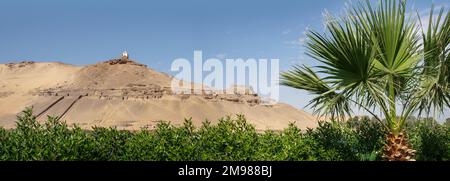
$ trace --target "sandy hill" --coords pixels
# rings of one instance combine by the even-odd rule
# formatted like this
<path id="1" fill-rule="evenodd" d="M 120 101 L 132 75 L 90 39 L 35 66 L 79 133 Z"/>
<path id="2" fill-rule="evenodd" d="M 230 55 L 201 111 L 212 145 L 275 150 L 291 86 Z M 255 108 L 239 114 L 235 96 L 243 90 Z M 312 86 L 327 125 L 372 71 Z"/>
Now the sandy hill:
<path id="1" fill-rule="evenodd" d="M 201 122 L 207 119 L 213 123 L 222 117 L 229 115 L 244 114 L 253 125 L 259 130 L 279 130 L 287 127 L 289 123 L 293 122 L 302 129 L 317 127 L 317 120 L 310 114 L 286 104 L 266 105 L 261 105 L 261 99 L 250 91 L 238 92 L 233 95 L 225 95 L 207 92 L 195 95 L 183 95 L 173 94 L 170 89 L 171 76 L 158 72 L 134 61 L 121 58 L 82 67 L 53 62 L 27 62 L 4 64 L 0 64 L 0 126 L 10 128 L 15 126 L 16 117 L 25 107 L 32 106 L 35 114 L 39 121 L 46 119 L 47 115 L 56 116 L 70 124 L 76 124 L 87 129 L 93 126 L 114 126 L 120 129 L 136 130 L 145 127 L 153 128 L 161 120 L 169 121 L 177 126 L 183 123 L 184 118 L 192 118 L 195 125 L 199 126 Z"/>

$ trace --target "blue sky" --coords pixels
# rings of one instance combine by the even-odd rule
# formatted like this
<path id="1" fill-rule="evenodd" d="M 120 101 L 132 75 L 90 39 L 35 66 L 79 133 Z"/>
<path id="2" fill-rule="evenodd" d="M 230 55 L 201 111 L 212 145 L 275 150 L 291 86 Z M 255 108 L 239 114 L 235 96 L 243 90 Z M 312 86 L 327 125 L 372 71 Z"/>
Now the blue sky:
<path id="1" fill-rule="evenodd" d="M 129 1 L 97 0 L 93 1 L 85 0 L 68 1 L 52 0 L 31 1 L 13 0 L 1 0 L 0 5 L 0 63 L 15 62 L 24 60 L 43 61 L 58 61 L 78 65 L 91 64 L 118 56 L 122 51 L 127 50 L 132 58 L 157 70 L 171 74 L 170 66 L 173 60 L 180 57 L 193 60 L 193 50 L 202 50 L 204 58 L 279 58 L 281 71 L 288 70 L 292 65 L 301 64 L 315 65 L 313 60 L 305 56 L 301 43 L 304 37 L 303 32 L 308 28 L 322 30 L 322 13 L 326 10 L 334 14 L 341 13 L 347 0 L 315 0 L 311 1 L 289 0 L 268 1 L 256 0 L 191 0 Z M 303 109 L 311 97 L 304 92 L 284 87 L 281 87 L 281 101 Z M 449 6 L 450 0 L 417 0 L 410 2 L 420 11 L 428 9 L 433 3 L 439 6 Z"/>

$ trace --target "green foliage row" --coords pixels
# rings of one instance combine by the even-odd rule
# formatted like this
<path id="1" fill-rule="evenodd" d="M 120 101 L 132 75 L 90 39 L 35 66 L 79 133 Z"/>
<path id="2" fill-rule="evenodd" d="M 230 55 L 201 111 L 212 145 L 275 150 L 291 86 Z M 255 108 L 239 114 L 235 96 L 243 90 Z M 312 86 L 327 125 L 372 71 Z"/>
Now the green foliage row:
<path id="1" fill-rule="evenodd" d="M 166 123 L 159 123 L 155 130 L 143 130 L 134 132 L 119 130 L 112 128 L 94 128 L 90 131 L 84 130 L 78 127 L 70 128 L 64 123 L 50 117 L 46 123 L 39 124 L 33 116 L 32 111 L 28 108 L 18 119 L 16 128 L 9 130 L 0 128 L 0 160 L 164 160 L 169 161 L 176 160 L 237 160 L 241 161 L 262 160 L 281 160 L 285 161 L 314 160 L 381 160 L 380 153 L 384 143 L 384 129 L 380 123 L 365 117 L 352 119 L 346 122 L 322 122 L 318 128 L 302 131 L 293 125 L 281 132 L 267 131 L 263 133 L 257 132 L 253 126 L 247 123 L 243 116 L 238 116 L 234 119 L 228 118 L 221 119 L 218 124 L 213 125 L 205 121 L 201 127 L 195 128 L 190 120 L 185 121 L 184 126 L 176 127 Z M 431 120 L 410 122 L 407 127 L 412 145 L 418 151 L 417 160 L 450 160 L 450 127 L 437 124 Z"/>

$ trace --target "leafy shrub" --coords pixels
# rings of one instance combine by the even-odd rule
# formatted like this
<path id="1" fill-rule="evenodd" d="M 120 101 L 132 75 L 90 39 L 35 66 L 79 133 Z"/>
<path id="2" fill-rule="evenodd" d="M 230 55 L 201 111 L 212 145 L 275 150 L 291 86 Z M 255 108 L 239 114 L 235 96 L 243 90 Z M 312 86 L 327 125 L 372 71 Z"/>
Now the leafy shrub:
<path id="1" fill-rule="evenodd" d="M 441 161 L 450 159 L 450 127 L 447 127 L 438 123 L 433 119 L 424 119 L 413 123 L 409 126 L 409 130 L 411 138 L 410 139 L 413 145 L 417 151 L 417 159 L 427 161 Z"/>
<path id="2" fill-rule="evenodd" d="M 354 118 L 344 122 L 321 122 L 316 129 L 301 130 L 292 124 L 284 130 L 279 132 L 271 131 L 257 132 L 253 126 L 247 123 L 244 116 L 239 115 L 235 118 L 227 117 L 221 119 L 214 126 L 206 120 L 200 128 L 194 127 L 190 119 L 185 120 L 184 125 L 180 127 L 176 127 L 161 121 L 154 130 L 142 130 L 133 132 L 108 128 L 95 127 L 91 130 L 84 130 L 76 126 L 72 128 L 55 118 L 49 117 L 45 123 L 38 123 L 31 110 L 27 109 L 18 118 L 16 129 L 7 130 L 0 127 L 0 160 L 160 160 L 164 161 L 181 160 L 233 160 L 246 161 L 275 160 L 292 161 L 315 160 L 380 160 L 380 151 L 384 144 L 384 129 L 381 124 L 367 117 Z M 411 143 L 418 152 L 417 160 L 450 160 L 450 127 L 438 124 L 434 121 L 423 120 L 408 123 L 407 127 Z"/>
<path id="3" fill-rule="evenodd" d="M 369 117 L 356 117 L 351 119 L 346 122 L 347 126 L 351 128 L 353 133 L 350 133 L 355 135 L 356 143 L 354 146 L 357 152 L 353 154 L 355 154 L 359 160 L 366 161 L 372 161 L 381 159 L 381 151 L 384 145 L 385 141 L 385 136 L 387 132 L 386 128 L 379 122 L 374 119 L 370 119 Z"/>
<path id="4" fill-rule="evenodd" d="M 311 129 L 306 132 L 311 138 L 326 150 L 333 150 L 338 154 L 333 159 L 342 160 L 361 160 L 366 161 L 381 160 L 381 150 L 384 144 L 384 140 L 385 130 L 380 123 L 366 117 L 356 117 L 344 122 L 339 122 L 335 121 L 327 122 L 319 122 L 319 126 L 313 130 Z"/>
<path id="5" fill-rule="evenodd" d="M 444 124 L 444 126 L 449 127 L 450 127 L 450 118 L 447 118 Z"/>

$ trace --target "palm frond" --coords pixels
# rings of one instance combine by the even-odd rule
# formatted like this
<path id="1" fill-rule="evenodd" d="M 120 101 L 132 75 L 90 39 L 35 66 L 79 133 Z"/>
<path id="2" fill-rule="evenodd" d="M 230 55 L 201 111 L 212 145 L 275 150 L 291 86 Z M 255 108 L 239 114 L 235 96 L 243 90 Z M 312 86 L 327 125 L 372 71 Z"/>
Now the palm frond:
<path id="1" fill-rule="evenodd" d="M 343 19 L 339 20 L 331 16 L 327 16 L 327 29 L 330 34 L 321 34 L 313 30 L 308 31 L 305 35 L 309 38 L 306 44 L 307 54 L 317 60 L 318 60 L 325 65 L 317 67 L 320 68 L 320 73 L 324 73 L 326 75 L 325 79 L 341 87 L 356 86 L 362 82 L 367 82 L 372 76 L 373 62 L 374 51 L 366 42 L 359 26 L 355 26 L 354 22 L 350 19 L 345 17 Z"/>
<path id="2" fill-rule="evenodd" d="M 429 25 L 426 32 L 422 31 L 424 57 L 421 75 L 421 82 L 415 96 L 419 100 L 418 109 L 420 114 L 424 113 L 429 114 L 433 110 L 442 112 L 445 107 L 450 107 L 450 55 L 449 56 L 450 48 L 450 10 L 445 14 L 445 9 L 441 8 L 436 18 L 434 12 L 434 7 L 432 7 L 430 11 Z"/>
<path id="3" fill-rule="evenodd" d="M 338 18 L 328 15 L 326 17 L 326 33 L 319 33 L 311 29 L 306 33 L 307 41 L 305 45 L 308 55 L 321 63 L 315 71 L 305 66 L 301 67 L 297 66 L 292 70 L 282 74 L 282 84 L 295 88 L 305 90 L 317 96 L 308 104 L 314 108 L 316 114 L 328 114 L 340 116 L 351 113 L 350 107 L 354 105 L 364 109 L 380 120 L 374 112 L 379 110 L 385 117 L 386 125 L 392 132 L 400 132 L 407 117 L 417 110 L 424 111 L 437 110 L 442 111 L 450 105 L 450 11 L 445 16 L 443 8 L 435 20 L 433 10 L 430 13 L 430 24 L 426 33 L 422 31 L 422 38 L 416 17 L 406 12 L 406 0 L 381 0 L 375 7 L 373 1 L 367 0 L 351 7 L 346 16 Z M 400 119 L 397 115 L 397 102 L 402 102 Z"/>
<path id="4" fill-rule="evenodd" d="M 293 70 L 288 71 L 281 74 L 281 84 L 287 86 L 308 91 L 311 94 L 317 96 L 309 102 L 308 106 L 312 107 L 314 111 L 314 114 L 321 116 L 329 116 L 333 119 L 343 119 L 346 115 L 350 115 L 351 111 L 350 104 L 347 99 L 345 95 L 337 93 L 328 85 L 329 83 L 320 78 L 311 68 L 304 66 L 295 66 Z"/>

